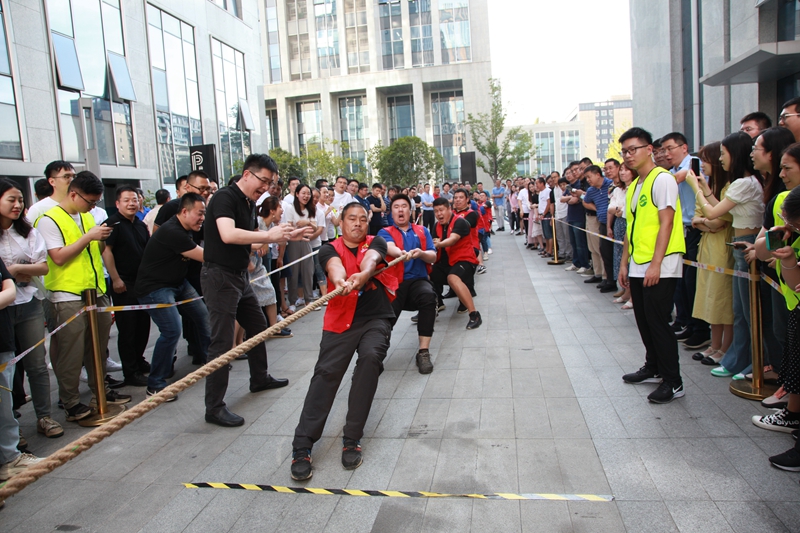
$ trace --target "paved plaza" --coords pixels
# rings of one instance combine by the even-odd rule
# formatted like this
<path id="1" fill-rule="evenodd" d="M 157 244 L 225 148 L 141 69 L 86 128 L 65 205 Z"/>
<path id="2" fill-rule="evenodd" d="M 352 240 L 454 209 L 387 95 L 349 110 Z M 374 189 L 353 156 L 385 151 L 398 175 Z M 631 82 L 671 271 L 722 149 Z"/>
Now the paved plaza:
<path id="1" fill-rule="evenodd" d="M 184 488 L 183 482 L 219 482 L 298 486 L 289 476 L 292 437 L 317 356 L 323 312 L 313 313 L 291 326 L 295 337 L 268 341 L 270 373 L 291 379 L 289 388 L 249 394 L 247 362 L 235 361 L 227 400 L 233 411 L 247 419 L 243 428 L 221 428 L 203 422 L 203 384 L 183 392 L 177 402 L 164 405 L 10 499 L 0 514 L 0 530 L 12 532 L 86 531 L 113 532 L 417 532 L 758 532 L 800 531 L 800 487 L 797 476 L 770 467 L 766 458 L 793 445 L 790 435 L 757 429 L 750 416 L 769 412 L 758 404 L 729 394 L 727 379 L 714 378 L 684 350 L 680 353 L 686 396 L 667 405 L 648 404 L 646 396 L 656 385 L 625 385 L 620 376 L 641 366 L 644 354 L 631 311 L 623 312 L 581 277 L 543 260 L 507 232 L 496 234 L 486 276 L 477 276 L 477 306 L 484 318 L 481 329 L 465 331 L 467 316 L 456 314 L 457 300 L 446 300 L 447 308 L 438 318 L 432 344 L 434 373 L 420 376 L 413 361 L 418 338 L 408 312 L 400 317 L 363 440 L 364 465 L 352 472 L 340 465 L 341 439 L 350 380 L 344 380 L 322 439 L 313 449 L 314 473 L 308 487 L 472 493 L 538 493 L 614 495 L 613 503 L 589 502 L 422 499 L 285 494 Z M 65 422 L 66 437 L 52 441 L 36 434 L 32 406 L 25 405 L 20 420 L 32 452 L 44 457 L 88 430 Z M 193 369 L 181 342 L 178 369 L 183 375 Z M 127 389 L 140 402 L 145 389 Z M 53 414 L 63 424 L 63 411 Z"/>

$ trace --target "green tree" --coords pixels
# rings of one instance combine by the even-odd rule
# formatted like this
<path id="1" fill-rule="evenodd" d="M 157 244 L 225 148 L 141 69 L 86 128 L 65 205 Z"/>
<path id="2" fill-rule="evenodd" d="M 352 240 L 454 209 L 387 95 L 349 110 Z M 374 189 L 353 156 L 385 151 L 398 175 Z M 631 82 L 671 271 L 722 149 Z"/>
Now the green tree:
<path id="1" fill-rule="evenodd" d="M 300 158 L 285 150 L 279 147 L 275 147 L 268 153 L 277 163 L 280 174 L 285 180 L 290 177 L 299 177 L 304 183 L 306 180 L 306 175 L 305 168 Z"/>
<path id="2" fill-rule="evenodd" d="M 444 160 L 438 151 L 417 136 L 408 136 L 396 140 L 389 146 L 384 147 L 380 142 L 368 151 L 367 158 L 371 167 L 378 172 L 380 181 L 386 184 L 407 187 L 423 182 L 442 179 L 444 175 Z"/>
<path id="3" fill-rule="evenodd" d="M 626 121 L 615 129 L 613 139 L 609 145 L 604 156 L 604 161 L 608 159 L 615 159 L 621 163 L 623 160 L 621 153 L 621 145 L 618 140 L 624 132 L 631 128 L 631 124 Z"/>
<path id="4" fill-rule="evenodd" d="M 306 174 L 312 182 L 321 178 L 330 180 L 339 175 L 351 175 L 356 179 L 365 179 L 366 171 L 358 160 L 345 155 L 339 155 L 339 153 L 345 154 L 349 153 L 348 143 L 335 140 L 323 139 L 321 143 L 307 144 L 300 157 L 302 164 L 306 170 Z"/>
<path id="5" fill-rule="evenodd" d="M 519 126 L 512 128 L 504 134 L 506 115 L 503 107 L 501 86 L 498 80 L 491 78 L 489 80 L 492 103 L 491 111 L 487 113 L 468 114 L 467 121 L 475 148 L 484 159 L 477 158 L 476 165 L 491 176 L 492 180 L 511 178 L 516 175 L 516 165 L 528 157 L 533 158 L 535 154 L 530 133 L 524 130 Z"/>

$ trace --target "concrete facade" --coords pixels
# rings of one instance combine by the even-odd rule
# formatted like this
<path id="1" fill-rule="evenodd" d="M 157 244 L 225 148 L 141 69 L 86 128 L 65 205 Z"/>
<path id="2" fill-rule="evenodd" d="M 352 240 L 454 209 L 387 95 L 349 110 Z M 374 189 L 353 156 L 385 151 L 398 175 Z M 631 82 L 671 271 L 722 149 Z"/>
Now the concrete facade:
<path id="1" fill-rule="evenodd" d="M 517 165 L 517 174 L 521 176 L 530 176 L 547 175 L 554 171 L 561 172 L 570 162 L 581 159 L 586 153 L 585 124 L 577 119 L 576 121 L 543 123 L 522 126 L 523 130 L 531 133 L 534 150 L 533 155 Z"/>
<path id="2" fill-rule="evenodd" d="M 584 145 L 583 154 L 597 161 L 603 161 L 609 147 L 619 136 L 623 132 L 633 126 L 633 109 L 630 95 L 612 96 L 609 100 L 602 102 L 580 103 L 574 117 L 583 123 L 584 129 L 583 133 Z"/>

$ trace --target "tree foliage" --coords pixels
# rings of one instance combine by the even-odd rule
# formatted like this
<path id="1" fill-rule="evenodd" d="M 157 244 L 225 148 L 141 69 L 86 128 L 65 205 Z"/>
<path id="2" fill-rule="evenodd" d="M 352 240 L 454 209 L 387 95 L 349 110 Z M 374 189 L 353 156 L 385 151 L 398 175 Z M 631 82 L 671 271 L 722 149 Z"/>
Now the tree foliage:
<path id="1" fill-rule="evenodd" d="M 367 152 L 367 158 L 371 167 L 378 172 L 380 180 L 386 184 L 407 187 L 423 182 L 443 178 L 444 172 L 444 160 L 437 150 L 418 137 L 414 136 L 408 136 L 397 139 L 389 146 L 385 147 L 379 142 Z"/>
<path id="2" fill-rule="evenodd" d="M 331 180 L 339 175 L 348 175 L 361 181 L 365 180 L 367 176 L 367 170 L 361 164 L 359 160 L 345 155 L 339 155 L 349 153 L 348 143 L 323 138 L 321 143 L 307 144 L 301 155 L 300 159 L 311 182 L 321 179 Z"/>
<path id="3" fill-rule="evenodd" d="M 476 158 L 476 165 L 490 175 L 493 180 L 510 178 L 516 176 L 516 164 L 535 154 L 530 133 L 524 130 L 519 126 L 512 128 L 504 134 L 506 115 L 503 107 L 501 86 L 498 80 L 490 78 L 489 80 L 492 103 L 491 111 L 487 113 L 468 114 L 467 121 L 475 148 L 483 158 Z"/>
<path id="4" fill-rule="evenodd" d="M 615 159 L 621 163 L 623 160 L 621 153 L 621 145 L 618 140 L 624 132 L 631 128 L 631 124 L 627 121 L 615 128 L 612 142 L 610 142 L 604 156 L 604 161 L 608 159 Z"/>
<path id="5" fill-rule="evenodd" d="M 285 150 L 279 147 L 274 147 L 268 154 L 274 159 L 277 164 L 280 174 L 285 180 L 291 177 L 297 177 L 301 179 L 301 181 L 305 182 L 306 174 L 303 164 L 300 158 Z"/>

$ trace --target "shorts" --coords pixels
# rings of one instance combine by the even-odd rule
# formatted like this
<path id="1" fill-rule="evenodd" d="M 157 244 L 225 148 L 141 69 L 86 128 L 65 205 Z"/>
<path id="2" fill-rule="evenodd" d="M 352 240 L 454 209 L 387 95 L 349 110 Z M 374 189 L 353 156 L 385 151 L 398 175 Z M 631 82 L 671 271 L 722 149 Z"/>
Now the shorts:
<path id="1" fill-rule="evenodd" d="M 541 223 L 543 236 L 547 240 L 553 239 L 553 235 L 551 223 L 551 219 L 543 219 Z"/>
<path id="2" fill-rule="evenodd" d="M 474 276 L 477 265 L 466 261 L 460 261 L 450 267 L 448 275 L 455 275 L 461 279 L 468 287 L 472 287 L 474 284 Z"/>

